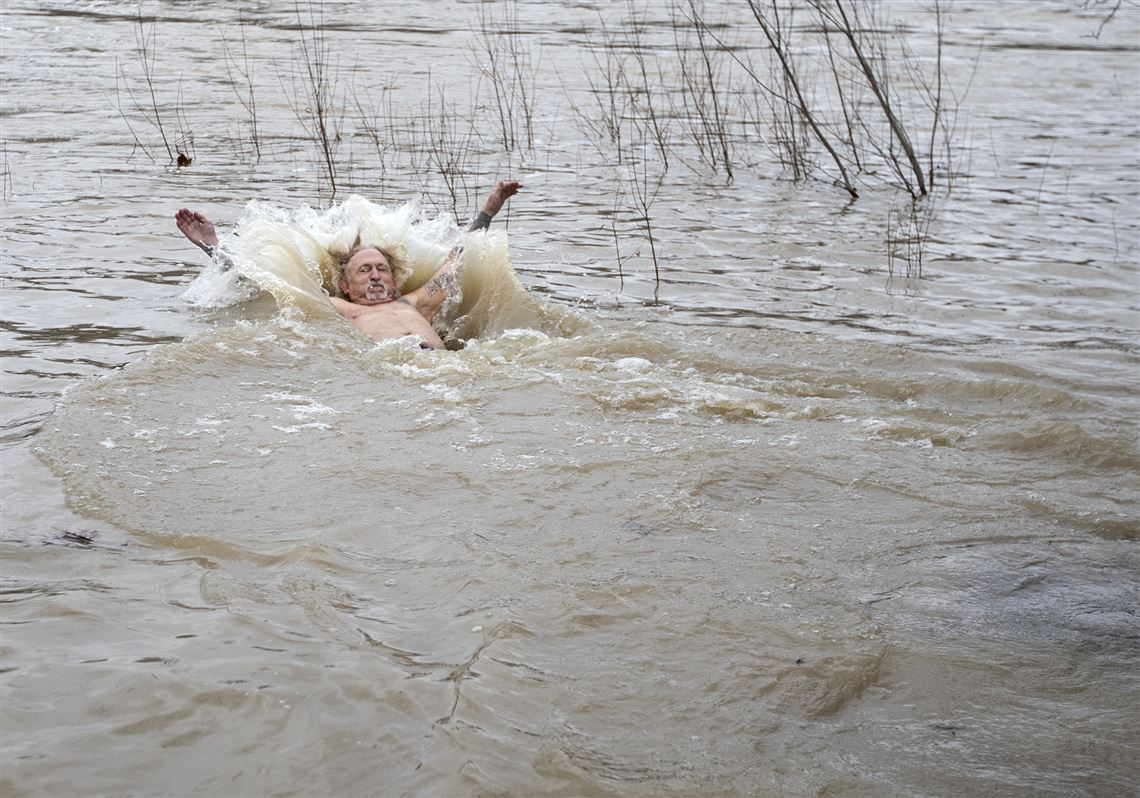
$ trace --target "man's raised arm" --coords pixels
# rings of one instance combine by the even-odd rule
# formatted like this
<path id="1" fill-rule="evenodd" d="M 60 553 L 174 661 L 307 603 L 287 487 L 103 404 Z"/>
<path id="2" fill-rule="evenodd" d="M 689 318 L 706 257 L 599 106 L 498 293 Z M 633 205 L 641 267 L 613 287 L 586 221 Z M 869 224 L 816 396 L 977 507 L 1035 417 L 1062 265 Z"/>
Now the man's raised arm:
<path id="1" fill-rule="evenodd" d="M 233 263 L 227 254 L 219 249 L 219 240 L 213 223 L 202 214 L 182 207 L 175 215 L 175 223 L 178 228 L 186 237 L 220 265 L 222 272 L 227 271 L 233 267 Z"/>
<path id="2" fill-rule="evenodd" d="M 214 257 L 219 241 L 213 224 L 202 214 L 182 207 L 175 215 L 175 224 L 185 237 L 201 249 L 210 257 Z"/>
<path id="3" fill-rule="evenodd" d="M 427 283 L 406 295 L 404 299 L 409 302 L 430 322 L 443 303 L 447 296 L 457 291 L 458 287 L 462 248 L 457 246 L 448 255 L 444 262 Z M 513 196 L 523 187 L 520 182 L 503 180 L 498 182 L 485 202 L 482 210 L 471 223 L 468 228 L 468 233 L 487 229 L 492 219 L 501 209 L 505 201 Z"/>
<path id="4" fill-rule="evenodd" d="M 488 229 L 492 219 L 499 211 L 506 200 L 515 195 L 522 186 L 519 181 L 503 181 L 498 182 L 486 201 L 483 208 L 468 227 L 468 232 Z"/>

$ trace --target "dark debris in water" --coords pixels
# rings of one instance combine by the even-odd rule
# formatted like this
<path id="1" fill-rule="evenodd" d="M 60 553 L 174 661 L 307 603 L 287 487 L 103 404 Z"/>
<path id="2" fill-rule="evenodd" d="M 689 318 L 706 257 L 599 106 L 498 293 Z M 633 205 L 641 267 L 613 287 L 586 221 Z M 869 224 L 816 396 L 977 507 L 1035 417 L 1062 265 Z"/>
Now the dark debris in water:
<path id="1" fill-rule="evenodd" d="M 88 531 L 64 531 L 59 538 L 64 541 L 86 545 L 91 545 L 95 543 L 96 532 Z"/>
<path id="2" fill-rule="evenodd" d="M 630 532 L 634 532 L 640 536 L 644 537 L 650 535 L 654 530 L 650 527 L 637 521 L 631 520 L 625 520 L 618 527 L 623 531 Z"/>
<path id="3" fill-rule="evenodd" d="M 66 545 L 73 545 L 86 548 L 93 547 L 105 549 L 117 546 L 127 547 L 127 542 L 111 543 L 100 539 L 100 532 L 96 530 L 80 528 L 66 529 L 53 528 L 54 533 L 50 539 L 41 541 L 47 545 L 52 545 L 59 543 Z"/>

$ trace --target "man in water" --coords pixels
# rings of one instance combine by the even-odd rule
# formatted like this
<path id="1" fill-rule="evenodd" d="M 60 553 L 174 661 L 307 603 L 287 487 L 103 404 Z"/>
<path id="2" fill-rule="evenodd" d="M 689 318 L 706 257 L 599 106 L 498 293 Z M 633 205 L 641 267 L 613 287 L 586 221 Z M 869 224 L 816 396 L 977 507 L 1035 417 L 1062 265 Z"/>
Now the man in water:
<path id="1" fill-rule="evenodd" d="M 421 347 L 428 349 L 444 349 L 444 343 L 431 324 L 451 289 L 457 285 L 461 263 L 459 248 L 453 250 L 433 276 L 421 287 L 403 296 L 399 294 L 389 254 L 376 247 L 364 245 L 353 249 L 340 263 L 339 288 L 346 298 L 330 297 L 332 304 L 342 316 L 376 342 L 411 336 L 419 338 Z M 213 258 L 219 241 L 214 226 L 203 214 L 182 208 L 175 215 L 176 226 L 190 240 Z M 468 227 L 468 231 L 485 230 L 506 201 L 523 186 L 518 181 L 499 181 L 484 204 L 483 209 Z"/>

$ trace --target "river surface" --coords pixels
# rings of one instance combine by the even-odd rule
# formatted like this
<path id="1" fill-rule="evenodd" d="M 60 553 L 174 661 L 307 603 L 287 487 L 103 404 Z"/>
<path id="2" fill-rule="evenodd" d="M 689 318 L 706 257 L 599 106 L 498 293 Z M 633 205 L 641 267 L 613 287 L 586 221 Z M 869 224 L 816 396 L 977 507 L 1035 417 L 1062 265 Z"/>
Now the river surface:
<path id="1" fill-rule="evenodd" d="M 226 231 L 250 215 L 328 206 L 332 189 L 299 119 L 306 107 L 296 11 L 282 3 L 144 2 L 155 92 L 172 144 L 194 160 L 176 168 L 151 124 L 134 7 L 123 3 L 7 0 L 2 11 L 3 381 L 0 793 L 16 796 L 491 795 L 1128 796 L 1140 781 L 1140 512 L 1137 390 L 1140 386 L 1140 10 L 1064 2 L 963 2 L 950 6 L 943 59 L 961 93 L 957 185 L 938 199 L 921 278 L 888 267 L 884 230 L 898 193 L 870 179 L 854 203 L 827 178 L 794 183 L 761 144 L 740 136 L 732 183 L 692 156 L 670 167 L 651 210 L 661 283 L 635 211 L 614 201 L 623 173 L 583 122 L 607 31 L 628 29 L 630 9 L 584 3 L 327 3 L 320 20 L 344 119 L 337 200 L 358 192 L 398 213 L 406 200 L 422 235 L 445 244 L 498 175 L 525 181 L 487 240 L 510 250 L 479 278 L 484 305 L 457 328 L 461 351 L 424 352 L 409 339 L 374 345 L 334 317 L 286 307 L 219 272 L 175 231 L 171 217 L 183 205 L 205 211 Z M 480 12 L 511 31 L 532 81 L 533 141 L 504 148 L 490 76 L 480 73 Z M 422 143 L 465 114 L 477 134 L 447 139 L 468 180 L 453 203 L 445 174 Z M 707 4 L 715 29 L 742 52 L 760 41 L 748 9 Z M 888 2 L 928 65 L 932 51 L 925 5 Z M 644 10 L 646 37 L 663 53 L 674 39 L 666 9 Z M 352 123 L 368 111 L 405 135 L 379 148 Z M 239 98 L 242 68 L 256 88 L 258 137 Z"/>

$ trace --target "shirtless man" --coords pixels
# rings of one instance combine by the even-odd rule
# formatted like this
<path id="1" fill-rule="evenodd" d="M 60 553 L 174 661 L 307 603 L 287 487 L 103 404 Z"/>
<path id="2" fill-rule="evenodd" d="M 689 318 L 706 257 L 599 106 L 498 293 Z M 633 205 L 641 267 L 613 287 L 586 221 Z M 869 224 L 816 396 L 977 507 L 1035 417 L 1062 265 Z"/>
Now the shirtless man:
<path id="1" fill-rule="evenodd" d="M 432 326 L 432 321 L 452 287 L 457 285 L 461 263 L 459 247 L 453 250 L 433 276 L 421 287 L 402 297 L 398 291 L 388 254 L 375 247 L 361 246 L 351 252 L 341 264 L 339 286 L 346 299 L 330 297 L 332 304 L 342 316 L 375 341 L 391 340 L 411 335 L 419 338 L 421 348 L 444 349 L 444 343 Z M 182 208 L 175 215 L 176 224 L 187 238 L 213 257 L 219 241 L 214 226 L 204 215 Z M 483 210 L 468 227 L 469 231 L 486 229 L 505 201 L 518 192 L 522 185 L 516 181 L 499 181 L 484 204 Z"/>

